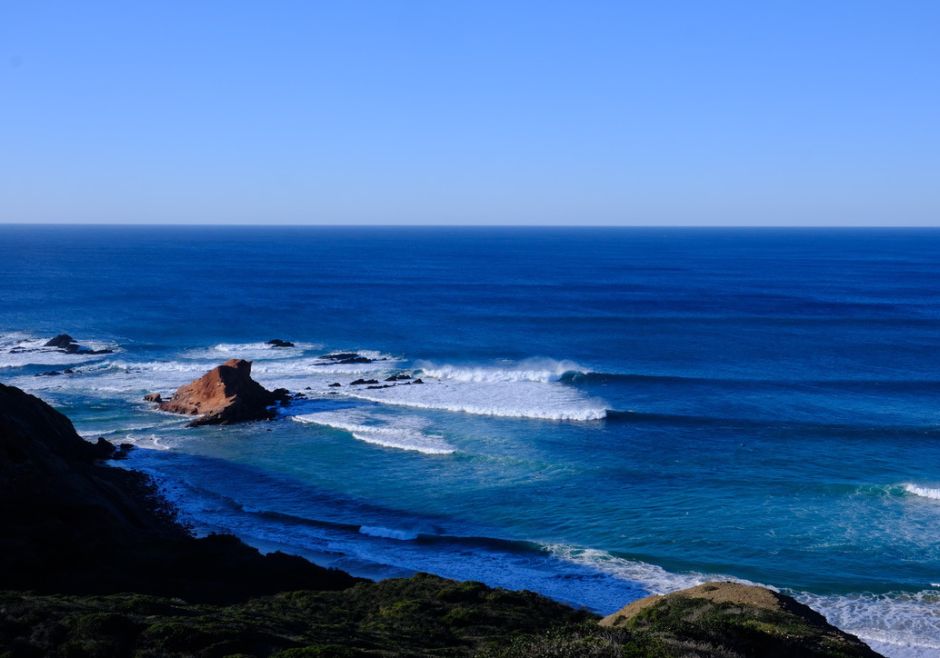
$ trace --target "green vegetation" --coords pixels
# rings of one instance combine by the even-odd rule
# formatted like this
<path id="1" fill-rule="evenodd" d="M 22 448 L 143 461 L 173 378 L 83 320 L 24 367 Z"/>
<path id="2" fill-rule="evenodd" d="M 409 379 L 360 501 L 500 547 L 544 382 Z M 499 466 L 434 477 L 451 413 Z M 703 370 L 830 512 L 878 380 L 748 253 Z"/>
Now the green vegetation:
<path id="1" fill-rule="evenodd" d="M 787 658 L 804 656 L 824 658 L 866 658 L 877 656 L 854 638 L 839 632 L 807 608 L 781 597 L 788 608 L 770 609 L 751 602 L 716 601 L 679 594 L 660 598 L 602 627 L 594 615 L 569 608 L 533 593 L 492 589 L 476 582 L 457 582 L 423 574 L 411 578 L 359 584 L 344 591 L 283 593 L 228 605 L 186 603 L 181 600 L 131 594 L 92 596 L 44 595 L 16 592 L 0 592 L 0 654 L 4 658 L 47 656 L 102 658 L 116 656 L 273 656 L 281 658 L 384 656 L 478 656 L 485 658 Z"/>
<path id="2" fill-rule="evenodd" d="M 95 596 L 43 595 L 15 592 L 0 593 L 0 647 L 8 648 L 0 656 L 153 656 L 176 655 L 217 656 L 239 655 L 292 657 L 325 656 L 463 656 L 499 642 L 508 635 L 540 633 L 560 624 L 579 624 L 593 617 L 531 593 L 492 589 L 476 582 L 456 582 L 428 575 L 418 575 L 411 578 L 360 584 L 343 591 L 325 592 L 301 591 L 256 598 L 234 605 L 191 604 L 178 600 L 131 594 Z"/>

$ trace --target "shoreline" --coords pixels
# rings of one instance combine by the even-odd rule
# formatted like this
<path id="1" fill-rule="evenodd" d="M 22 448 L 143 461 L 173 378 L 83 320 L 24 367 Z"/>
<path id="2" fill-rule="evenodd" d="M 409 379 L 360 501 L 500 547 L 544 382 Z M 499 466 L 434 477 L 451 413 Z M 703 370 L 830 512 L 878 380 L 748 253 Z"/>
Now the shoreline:
<path id="1" fill-rule="evenodd" d="M 834 641 L 852 656 L 877 656 L 862 643 L 827 624 L 821 616 L 790 599 L 760 588 L 749 588 L 745 598 L 733 603 L 741 619 L 717 628 L 686 620 L 679 629 L 637 626 L 621 617 L 614 624 L 630 624 L 630 630 L 607 631 L 596 624 L 597 617 L 530 592 L 493 589 L 471 581 L 460 582 L 422 574 L 403 579 L 366 581 L 278 552 L 263 555 L 233 536 L 185 537 L 182 526 L 168 526 L 161 506 L 140 472 L 106 466 L 100 459 L 114 455 L 114 448 L 102 440 L 94 446 L 78 436 L 69 420 L 38 399 L 14 388 L 0 385 L 0 447 L 13 461 L 0 462 L 0 519 L 11 533 L 0 541 L 0 598 L 7 631 L 0 623 L 0 641 L 59 643 L 51 636 L 29 640 L 19 635 L 17 616 L 31 617 L 30 627 L 57 624 L 76 639 L 92 627 L 99 650 L 122 656 L 133 646 L 156 642 L 168 656 L 209 644 L 234 652 L 272 654 L 271 646 L 261 651 L 250 633 L 267 633 L 268 641 L 288 647 L 296 644 L 281 633 L 301 609 L 314 640 L 332 655 L 370 655 L 377 636 L 361 627 L 353 635 L 330 633 L 331 649 L 323 645 L 325 626 L 393 614 L 397 620 L 381 633 L 383 646 L 403 646 L 398 655 L 422 655 L 429 646 L 452 647 L 445 655 L 540 655 L 547 642 L 572 647 L 601 636 L 634 646 L 682 645 L 707 628 L 717 642 L 733 643 L 752 618 L 798 625 L 798 641 L 814 655 Z M 242 614 L 243 607 L 274 606 L 279 611 L 254 629 L 237 630 L 230 621 Z M 680 593 L 652 601 L 654 610 L 686 610 L 689 604 L 706 606 L 706 597 Z M 156 636 L 153 611 L 144 622 L 143 610 L 162 609 L 163 629 L 175 628 L 170 636 Z M 85 622 L 89 608 L 110 616 L 107 627 Z M 779 602 L 766 609 L 746 597 L 772 595 Z M 511 638 L 521 650 L 505 654 L 496 638 Z M 714 615 L 724 615 L 724 598 L 707 603 Z M 11 593 L 10 586 L 19 584 L 45 594 Z M 201 618 L 214 625 L 214 632 L 192 626 Z M 773 632 L 754 647 L 782 641 Z M 172 612 L 160 596 L 179 596 Z M 354 608 L 329 611 L 339 601 Z M 115 592 L 139 592 L 130 601 Z M 404 595 L 425 601 L 417 609 Z M 50 511 L 58 521 L 48 526 Z M 428 635 L 429 626 L 442 635 Z"/>

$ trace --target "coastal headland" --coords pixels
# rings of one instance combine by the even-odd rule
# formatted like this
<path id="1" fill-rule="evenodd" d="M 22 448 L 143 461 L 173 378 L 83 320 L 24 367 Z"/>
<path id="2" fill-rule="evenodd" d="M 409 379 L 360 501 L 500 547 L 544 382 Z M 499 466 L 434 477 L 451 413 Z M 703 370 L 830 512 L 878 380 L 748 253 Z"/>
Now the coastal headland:
<path id="1" fill-rule="evenodd" d="M 69 419 L 38 398 L 13 387 L 0 385 L 0 586 L 0 653 L 4 656 L 224 656 L 228 655 L 281 656 L 699 656 L 703 657 L 792 656 L 870 657 L 878 655 L 856 638 L 830 626 L 822 616 L 789 597 L 757 587 L 715 583 L 633 603 L 605 620 L 530 592 L 495 589 L 476 582 L 459 582 L 426 574 L 374 582 L 277 552 L 265 555 L 230 535 L 191 536 L 144 474 L 115 466 L 125 451 L 102 439 L 93 444 L 79 437 Z M 250 366 L 230 362 L 204 376 L 188 388 L 193 406 L 201 394 L 223 403 L 205 412 L 221 416 L 245 394 L 272 405 L 280 403 L 250 379 Z"/>

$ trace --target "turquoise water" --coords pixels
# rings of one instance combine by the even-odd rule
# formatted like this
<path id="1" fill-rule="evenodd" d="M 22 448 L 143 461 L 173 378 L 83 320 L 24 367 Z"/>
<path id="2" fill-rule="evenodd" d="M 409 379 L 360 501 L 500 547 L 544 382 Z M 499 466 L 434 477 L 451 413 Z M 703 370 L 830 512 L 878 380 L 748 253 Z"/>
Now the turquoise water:
<path id="1" fill-rule="evenodd" d="M 265 549 L 284 549 L 373 578 L 424 571 L 535 591 L 607 613 L 646 593 L 668 591 L 714 577 L 738 578 L 786 589 L 890 656 L 940 656 L 940 352 L 940 231 L 908 230 L 138 228 L 0 226 L 0 380 L 40 395 L 70 415 L 81 433 L 139 445 L 128 465 L 151 472 L 197 532 L 228 530 Z M 251 359 L 258 382 L 304 394 L 274 422 L 188 429 L 178 417 L 154 411 L 140 399 L 151 390 L 166 394 L 231 356 Z M 73 356 L 35 347 L 61 331 L 114 354 Z M 377 389 L 350 385 L 357 378 L 382 380 L 399 372 L 425 382 Z M 320 357 L 334 350 L 359 351 L 373 362 L 337 365 Z M 274 337 L 295 341 L 296 348 L 275 349 L 263 343 Z"/>

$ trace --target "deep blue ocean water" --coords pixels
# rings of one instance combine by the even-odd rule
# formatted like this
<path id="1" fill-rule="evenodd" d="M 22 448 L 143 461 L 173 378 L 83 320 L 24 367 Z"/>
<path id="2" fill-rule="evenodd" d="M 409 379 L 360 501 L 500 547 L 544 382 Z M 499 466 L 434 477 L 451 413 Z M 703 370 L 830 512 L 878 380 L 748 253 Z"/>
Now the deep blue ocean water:
<path id="1" fill-rule="evenodd" d="M 81 433 L 139 445 L 127 465 L 152 473 L 197 532 L 228 530 L 267 550 L 282 549 L 374 578 L 425 571 L 535 591 L 606 613 L 650 592 L 664 592 L 715 577 L 731 577 L 784 588 L 890 656 L 940 656 L 940 230 L 53 227 L 0 226 L 0 380 L 39 395 L 69 415 Z M 141 396 L 155 390 L 165 395 L 232 356 L 251 359 L 256 380 L 306 394 L 273 422 L 190 429 L 176 416 L 153 411 Z M 113 355 L 69 355 L 37 347 L 61 331 L 92 347 L 113 347 Z M 378 389 L 350 385 L 356 379 L 383 379 L 398 372 L 424 381 Z M 360 352 L 374 362 L 336 365 L 320 357 L 335 350 Z M 272 337 L 292 340 L 297 347 L 277 349 L 263 344 Z"/>

